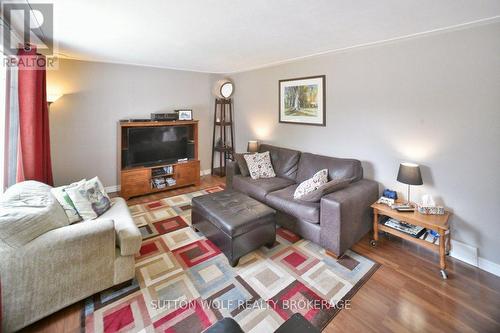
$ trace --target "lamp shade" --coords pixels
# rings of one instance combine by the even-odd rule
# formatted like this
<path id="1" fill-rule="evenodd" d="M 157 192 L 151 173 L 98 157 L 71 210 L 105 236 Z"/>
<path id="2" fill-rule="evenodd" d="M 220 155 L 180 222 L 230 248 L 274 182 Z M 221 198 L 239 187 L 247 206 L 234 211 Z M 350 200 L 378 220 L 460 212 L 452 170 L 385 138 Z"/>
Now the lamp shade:
<path id="1" fill-rule="evenodd" d="M 249 152 L 254 153 L 258 151 L 258 141 L 248 141 L 247 150 Z"/>
<path id="2" fill-rule="evenodd" d="M 234 85 L 232 81 L 228 79 L 224 79 L 218 81 L 214 84 L 212 92 L 217 98 L 221 98 L 228 99 L 233 94 L 234 90 Z"/>
<path id="3" fill-rule="evenodd" d="M 422 185 L 423 183 L 421 175 L 421 172 L 418 164 L 404 162 L 400 164 L 397 179 L 399 182 L 410 185 Z"/>

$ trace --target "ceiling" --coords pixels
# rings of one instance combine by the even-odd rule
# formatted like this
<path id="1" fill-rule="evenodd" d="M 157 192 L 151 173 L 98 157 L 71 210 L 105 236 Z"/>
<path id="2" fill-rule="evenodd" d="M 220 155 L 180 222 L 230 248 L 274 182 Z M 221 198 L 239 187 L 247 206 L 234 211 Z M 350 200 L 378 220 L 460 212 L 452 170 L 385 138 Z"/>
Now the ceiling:
<path id="1" fill-rule="evenodd" d="M 54 0 L 54 38 L 58 43 L 58 52 L 67 57 L 77 59 L 151 66 L 216 73 L 228 73 L 253 69 L 312 55 L 428 32 L 500 16 L 500 0 L 494 0 L 251 0 L 83 0 Z M 45 3 L 51 0 L 26 0 L 32 3 Z"/>

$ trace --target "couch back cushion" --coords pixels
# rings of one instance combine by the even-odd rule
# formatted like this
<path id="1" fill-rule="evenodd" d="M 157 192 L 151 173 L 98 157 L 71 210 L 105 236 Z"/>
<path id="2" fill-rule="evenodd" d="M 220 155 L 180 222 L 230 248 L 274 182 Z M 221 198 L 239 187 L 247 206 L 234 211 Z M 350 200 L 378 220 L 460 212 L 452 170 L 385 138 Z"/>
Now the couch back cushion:
<path id="1" fill-rule="evenodd" d="M 290 149 L 278 147 L 266 144 L 261 144 L 259 148 L 259 152 L 263 152 L 270 151 L 271 160 L 274 170 L 277 176 L 283 178 L 295 181 L 297 175 L 298 165 L 301 153 L 298 151 Z"/>
<path id="2" fill-rule="evenodd" d="M 352 181 L 359 181 L 363 176 L 363 169 L 359 160 L 351 159 L 337 158 L 307 153 L 302 153 L 300 159 L 298 166 L 297 179 L 295 180 L 299 183 L 312 177 L 317 172 L 322 169 L 328 169 L 329 180 L 336 179 L 352 179 Z"/>
<path id="3" fill-rule="evenodd" d="M 12 186 L 0 197 L 0 250 L 5 249 L 19 248 L 41 235 L 53 229 L 69 225 L 69 221 L 62 207 L 50 191 L 51 187 L 45 184 L 34 181 L 25 181 Z"/>

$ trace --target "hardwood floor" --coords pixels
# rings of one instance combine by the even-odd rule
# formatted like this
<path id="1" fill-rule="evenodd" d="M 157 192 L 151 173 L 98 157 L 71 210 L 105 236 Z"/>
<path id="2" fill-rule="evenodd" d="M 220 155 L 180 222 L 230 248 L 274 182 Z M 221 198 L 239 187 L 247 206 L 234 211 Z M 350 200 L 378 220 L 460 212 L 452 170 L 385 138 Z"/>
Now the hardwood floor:
<path id="1" fill-rule="evenodd" d="M 395 238 L 383 237 L 375 249 L 369 246 L 370 237 L 368 235 L 354 246 L 353 250 L 382 264 L 380 268 L 353 298 L 351 309 L 341 311 L 328 326 L 324 332 L 487 332 L 500 332 L 500 278 L 477 268 L 448 257 L 448 280 L 442 280 L 439 271 L 439 256 L 414 244 Z"/>
<path id="2" fill-rule="evenodd" d="M 411 243 L 395 238 L 381 237 L 376 249 L 369 246 L 370 235 L 367 235 L 352 249 L 358 253 L 378 262 L 382 265 L 354 296 L 349 309 L 343 309 L 329 324 L 324 331 L 329 333 L 348 332 L 500 332 L 500 278 L 474 267 L 448 257 L 448 280 L 442 280 L 439 273 L 439 260 L 438 255 Z M 78 332 L 80 325 L 80 310 L 82 306 L 81 302 L 62 310 L 26 328 L 24 332 Z M 131 199 L 129 203 L 134 204 L 189 192 L 223 183 L 224 179 L 205 175 L 200 186 L 193 186 L 182 189 Z"/>

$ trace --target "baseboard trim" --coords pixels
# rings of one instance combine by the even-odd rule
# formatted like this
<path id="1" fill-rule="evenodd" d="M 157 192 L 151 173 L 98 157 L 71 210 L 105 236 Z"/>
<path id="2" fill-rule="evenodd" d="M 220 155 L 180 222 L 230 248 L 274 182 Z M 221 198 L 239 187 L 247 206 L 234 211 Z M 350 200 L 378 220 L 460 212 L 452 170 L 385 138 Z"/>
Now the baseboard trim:
<path id="1" fill-rule="evenodd" d="M 120 185 L 113 185 L 105 187 L 106 192 L 112 193 L 121 191 L 120 190 Z M 206 169 L 204 170 L 200 170 L 200 176 L 210 175 L 211 173 L 211 169 Z"/>
<path id="2" fill-rule="evenodd" d="M 454 258 L 481 269 L 497 276 L 500 276 L 500 264 L 498 264 L 478 256 L 478 249 L 472 246 L 452 239 L 451 242 L 451 247 L 450 256 Z"/>
<path id="3" fill-rule="evenodd" d="M 477 248 L 461 242 L 451 239 L 451 247 L 450 256 L 469 264 L 478 267 L 478 257 Z"/>
<path id="4" fill-rule="evenodd" d="M 111 185 L 113 186 L 109 186 L 105 187 L 105 191 L 109 193 L 119 192 L 120 188 L 120 186 L 118 185 Z"/>
<path id="5" fill-rule="evenodd" d="M 478 260 L 478 267 L 481 269 L 497 276 L 500 276 L 500 264 L 495 263 L 486 259 L 479 257 Z"/>

